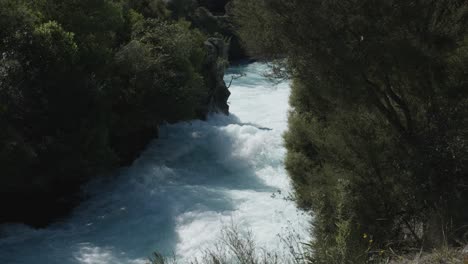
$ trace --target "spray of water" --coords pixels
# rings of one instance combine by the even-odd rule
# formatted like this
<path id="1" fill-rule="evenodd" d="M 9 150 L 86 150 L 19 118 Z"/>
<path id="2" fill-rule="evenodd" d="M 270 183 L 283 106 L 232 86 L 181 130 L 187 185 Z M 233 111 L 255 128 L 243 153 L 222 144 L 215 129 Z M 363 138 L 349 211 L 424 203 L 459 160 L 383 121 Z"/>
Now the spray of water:
<path id="1" fill-rule="evenodd" d="M 231 88 L 232 95 L 230 99 L 231 116 L 213 115 L 206 122 L 200 121 L 186 122 L 162 127 L 159 139 L 153 141 L 141 156 L 132 166 L 123 169 L 114 178 L 97 180 L 86 186 L 86 191 L 92 198 L 80 205 L 70 218 L 45 229 L 36 230 L 20 225 L 5 225 L 0 227 L 0 264 L 65 264 L 69 263 L 108 264 L 144 263 L 151 252 L 157 250 L 165 254 L 175 254 L 181 259 L 191 259 L 198 256 L 218 238 L 223 227 L 233 222 L 238 226 L 250 231 L 257 244 L 269 250 L 277 250 L 281 245 L 278 235 L 293 230 L 307 239 L 308 216 L 296 208 L 293 202 L 285 198 L 291 193 L 290 183 L 285 171 L 283 161 L 285 153 L 282 136 L 287 126 L 289 83 L 272 84 L 262 73 L 268 68 L 260 63 L 230 68 L 225 80 L 230 80 L 232 75 L 243 73 L 244 77 L 233 81 Z"/>

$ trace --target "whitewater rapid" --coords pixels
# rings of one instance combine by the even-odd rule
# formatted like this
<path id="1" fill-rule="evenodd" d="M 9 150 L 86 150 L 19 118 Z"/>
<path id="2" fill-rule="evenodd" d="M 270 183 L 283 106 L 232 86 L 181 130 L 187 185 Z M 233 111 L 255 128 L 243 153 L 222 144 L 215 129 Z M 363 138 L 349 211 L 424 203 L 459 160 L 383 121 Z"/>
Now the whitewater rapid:
<path id="1" fill-rule="evenodd" d="M 175 254 L 183 261 L 198 256 L 218 239 L 222 228 L 234 224 L 252 232 L 258 246 L 271 250 L 277 250 L 282 246 L 280 237 L 293 231 L 307 241 L 309 217 L 290 201 L 291 186 L 283 164 L 285 153 L 282 136 L 287 127 L 288 98 L 291 90 L 287 81 L 275 85 L 262 75 L 268 69 L 264 64 L 255 63 L 228 69 L 225 79 L 228 83 L 232 76 L 243 73 L 244 77 L 232 81 L 230 105 L 231 116 L 213 115 L 206 121 L 195 121 L 162 126 L 159 139 L 154 140 L 132 166 L 121 170 L 117 176 L 92 182 L 85 189 L 91 198 L 76 209 L 70 218 L 42 230 L 35 230 L 22 225 L 0 225 L 0 263 L 5 264 L 135 264 L 145 263 L 149 255 L 156 250 L 168 255 Z"/>

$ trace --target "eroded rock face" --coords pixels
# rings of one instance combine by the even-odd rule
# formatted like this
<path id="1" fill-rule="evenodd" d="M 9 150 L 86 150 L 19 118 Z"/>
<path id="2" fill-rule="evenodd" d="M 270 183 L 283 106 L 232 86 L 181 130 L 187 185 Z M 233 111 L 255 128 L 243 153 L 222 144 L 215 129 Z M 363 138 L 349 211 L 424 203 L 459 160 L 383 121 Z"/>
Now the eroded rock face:
<path id="1" fill-rule="evenodd" d="M 229 115 L 229 106 L 227 103 L 230 93 L 224 81 L 225 70 L 228 64 L 228 45 L 222 38 L 209 38 L 205 43 L 205 47 L 207 55 L 205 69 L 205 80 L 209 88 L 209 94 L 208 103 L 203 111 L 205 115 L 210 112 L 220 112 Z"/>
<path id="2" fill-rule="evenodd" d="M 229 61 L 234 62 L 249 58 L 246 52 L 242 46 L 241 42 L 235 32 L 235 27 L 233 23 L 232 18 L 228 12 L 222 15 L 218 15 L 214 14 L 207 8 L 202 6 L 197 8 L 188 16 L 193 25 L 197 28 L 209 35 L 219 34 L 223 36 L 227 39 L 229 39 L 229 44 L 228 55 Z"/>

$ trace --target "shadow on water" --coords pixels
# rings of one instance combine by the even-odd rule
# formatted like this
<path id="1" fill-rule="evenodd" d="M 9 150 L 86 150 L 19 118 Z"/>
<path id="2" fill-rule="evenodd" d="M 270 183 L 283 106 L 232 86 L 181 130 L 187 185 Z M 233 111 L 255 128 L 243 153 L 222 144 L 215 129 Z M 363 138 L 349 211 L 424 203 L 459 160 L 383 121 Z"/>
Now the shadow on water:
<path id="1" fill-rule="evenodd" d="M 160 138 L 154 141 L 133 165 L 120 171 L 117 176 L 111 179 L 100 179 L 89 184 L 86 189 L 91 198 L 78 208 L 70 219 L 43 230 L 32 230 L 12 225 L 11 236 L 0 240 L 0 263 L 7 263 L 63 264 L 70 263 L 129 263 L 133 260 L 147 256 L 155 249 L 168 254 L 175 252 L 178 239 L 176 227 L 178 216 L 187 212 L 210 212 L 225 214 L 236 209 L 228 194 L 227 190 L 251 190 L 269 192 L 276 191 L 255 176 L 260 162 L 254 162 L 259 155 L 245 155 L 244 149 L 252 147 L 242 141 L 243 136 L 259 133 L 269 133 L 271 129 L 240 122 L 236 117 L 212 116 L 208 122 L 197 121 L 166 126 L 161 130 Z"/>

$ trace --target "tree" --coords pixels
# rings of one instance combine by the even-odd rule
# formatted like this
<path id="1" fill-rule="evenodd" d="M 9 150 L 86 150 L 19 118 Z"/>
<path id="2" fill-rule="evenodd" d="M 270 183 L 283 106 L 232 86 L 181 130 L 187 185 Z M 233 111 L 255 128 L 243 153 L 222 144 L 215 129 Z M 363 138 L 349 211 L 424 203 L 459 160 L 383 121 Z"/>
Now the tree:
<path id="1" fill-rule="evenodd" d="M 204 118 L 213 90 L 207 81 L 211 79 L 204 68 L 210 61 L 205 54 L 205 36 L 187 22 L 171 20 L 164 1 L 99 0 L 71 1 L 46 0 L 34 1 L 0 0 L 0 126 L 0 165 L 2 172 L 0 183 L 0 222 L 11 221 L 21 221 L 41 227 L 57 217 L 61 217 L 79 202 L 80 186 L 92 177 L 107 173 L 119 165 L 130 163 L 157 134 L 158 126 L 164 122 L 173 122 L 196 118 Z M 12 196 L 16 202 L 10 203 Z"/>
<path id="2" fill-rule="evenodd" d="M 468 221 L 468 215 L 458 209 L 468 200 L 466 183 L 468 151 L 466 147 L 467 107 L 467 77 L 461 73 L 466 65 L 468 6 L 465 1 L 450 0 L 442 1 L 423 0 L 415 1 L 369 1 L 365 0 L 339 1 L 330 0 L 294 1 L 269 0 L 265 1 L 236 0 L 234 7 L 241 37 L 251 53 L 259 58 L 286 62 L 287 74 L 294 79 L 291 100 L 293 108 L 289 118 L 289 131 L 285 136 L 288 153 L 286 164 L 294 183 L 299 204 L 314 211 L 316 215 L 314 248 L 317 262 L 324 263 L 350 261 L 367 257 L 363 252 L 370 248 L 369 239 L 363 239 L 362 234 L 372 234 L 372 248 L 401 247 L 410 244 L 432 246 L 441 243 L 442 232 L 450 233 L 453 242 L 467 231 L 462 228 Z"/>

